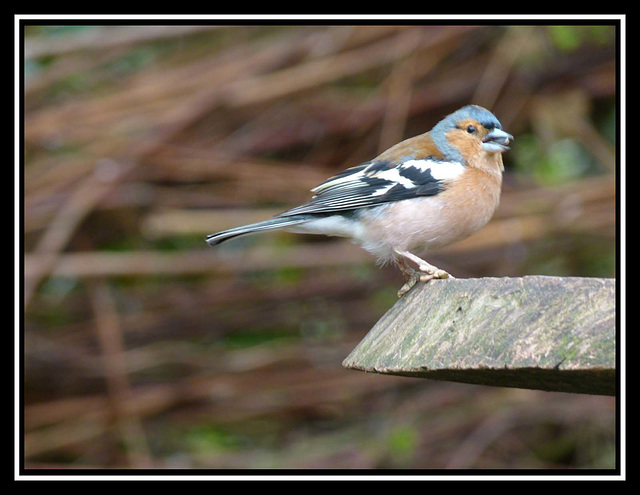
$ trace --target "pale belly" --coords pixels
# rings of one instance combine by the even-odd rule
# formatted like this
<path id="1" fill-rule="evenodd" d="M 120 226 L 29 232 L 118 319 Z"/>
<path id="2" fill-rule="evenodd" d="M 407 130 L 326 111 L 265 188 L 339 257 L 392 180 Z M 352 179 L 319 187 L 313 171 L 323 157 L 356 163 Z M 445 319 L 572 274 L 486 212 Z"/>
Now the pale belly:
<path id="1" fill-rule="evenodd" d="M 443 248 L 466 238 L 479 230 L 489 221 L 498 203 L 490 198 L 477 198 L 455 204 L 443 200 L 442 196 L 432 196 L 402 201 L 388 205 L 383 212 L 364 212 L 362 219 L 366 226 L 360 239 L 353 239 L 365 249 L 378 257 L 380 262 L 387 262 L 395 258 L 395 251 L 408 251 L 418 256 L 424 256 L 427 251 Z"/>

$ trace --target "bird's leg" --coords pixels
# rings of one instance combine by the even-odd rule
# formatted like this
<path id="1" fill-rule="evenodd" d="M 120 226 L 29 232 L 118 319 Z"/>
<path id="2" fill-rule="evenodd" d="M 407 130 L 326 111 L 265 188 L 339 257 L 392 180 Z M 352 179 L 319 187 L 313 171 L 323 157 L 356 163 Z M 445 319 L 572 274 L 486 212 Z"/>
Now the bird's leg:
<path id="1" fill-rule="evenodd" d="M 414 286 L 420 279 L 420 274 L 415 270 L 408 265 L 403 258 L 396 258 L 395 261 L 398 266 L 406 279 L 405 283 L 398 292 L 398 297 L 400 298 Z"/>
<path id="2" fill-rule="evenodd" d="M 395 253 L 401 257 L 395 260 L 403 273 L 408 279 L 397 295 L 401 297 L 419 281 L 423 282 L 427 282 L 432 279 L 454 278 L 447 272 L 436 267 L 407 251 L 395 251 Z M 412 260 L 418 267 L 418 272 L 408 266 L 404 259 Z"/>
<path id="3" fill-rule="evenodd" d="M 430 280 L 434 278 L 454 278 L 445 271 L 438 268 L 434 266 L 423 260 L 417 256 L 407 251 L 396 251 L 396 254 L 412 261 L 418 266 L 418 270 L 424 274 L 420 277 L 422 282 Z"/>

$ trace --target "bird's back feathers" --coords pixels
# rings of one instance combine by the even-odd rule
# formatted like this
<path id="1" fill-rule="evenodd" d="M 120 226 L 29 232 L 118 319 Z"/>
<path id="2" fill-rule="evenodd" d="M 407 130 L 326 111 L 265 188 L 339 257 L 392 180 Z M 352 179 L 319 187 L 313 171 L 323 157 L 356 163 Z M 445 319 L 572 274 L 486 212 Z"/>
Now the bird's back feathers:
<path id="1" fill-rule="evenodd" d="M 388 161 L 371 161 L 348 169 L 324 182 L 311 191 L 316 194 L 309 202 L 282 213 L 278 217 L 288 217 L 293 215 L 327 213 L 364 208 L 390 202 L 419 197 L 435 195 L 442 191 L 448 179 L 452 179 L 464 172 L 464 166 L 456 162 L 446 162 L 431 158 L 417 159 L 408 156 L 405 160 L 395 163 Z"/>

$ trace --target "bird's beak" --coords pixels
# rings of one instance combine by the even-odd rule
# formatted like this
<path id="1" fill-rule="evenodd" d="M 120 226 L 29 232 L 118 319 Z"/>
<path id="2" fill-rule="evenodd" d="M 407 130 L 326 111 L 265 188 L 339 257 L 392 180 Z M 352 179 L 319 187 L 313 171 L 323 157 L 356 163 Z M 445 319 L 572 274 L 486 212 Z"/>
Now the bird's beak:
<path id="1" fill-rule="evenodd" d="M 510 149 L 508 145 L 513 139 L 513 136 L 498 128 L 495 128 L 484 137 L 482 146 L 484 150 L 495 152 L 502 152 L 506 151 Z"/>

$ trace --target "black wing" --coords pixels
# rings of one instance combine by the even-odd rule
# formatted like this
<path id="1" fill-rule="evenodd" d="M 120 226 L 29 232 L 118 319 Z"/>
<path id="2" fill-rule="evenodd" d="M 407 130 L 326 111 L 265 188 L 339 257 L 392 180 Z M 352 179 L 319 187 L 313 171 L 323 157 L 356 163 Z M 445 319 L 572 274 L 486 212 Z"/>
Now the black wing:
<path id="1" fill-rule="evenodd" d="M 312 190 L 314 196 L 309 202 L 282 213 L 277 216 L 288 216 L 300 214 L 323 213 L 356 209 L 380 204 L 423 196 L 432 196 L 442 191 L 447 181 L 456 177 L 463 173 L 466 167 L 458 162 L 442 161 L 430 158 L 423 159 L 408 159 L 398 163 L 383 161 L 367 162 L 348 169 L 330 178 Z"/>

